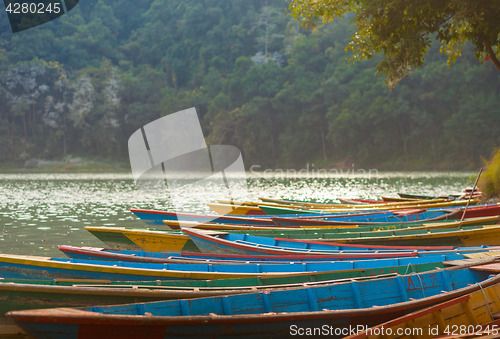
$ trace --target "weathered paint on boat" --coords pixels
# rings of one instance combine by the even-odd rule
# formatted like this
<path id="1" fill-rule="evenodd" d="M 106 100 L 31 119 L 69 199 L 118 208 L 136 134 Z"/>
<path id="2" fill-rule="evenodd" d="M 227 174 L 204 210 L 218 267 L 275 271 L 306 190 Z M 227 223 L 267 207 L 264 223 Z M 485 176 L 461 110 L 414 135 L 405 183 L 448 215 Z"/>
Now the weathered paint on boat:
<path id="1" fill-rule="evenodd" d="M 99 306 L 81 309 L 62 308 L 56 309 L 14 311 L 7 314 L 26 330 L 38 338 L 52 338 L 54 333 L 67 338 L 107 338 L 111 336 L 123 338 L 148 338 L 223 337 L 272 338 L 289 336 L 294 325 L 300 328 L 325 326 L 343 330 L 350 326 L 365 325 L 370 326 L 436 303 L 443 302 L 497 284 L 500 280 L 500 276 L 487 279 L 486 275 L 466 269 L 448 269 L 417 274 L 355 282 L 335 283 L 330 285 L 272 290 L 264 292 L 216 297 L 110 306 Z"/>
<path id="2" fill-rule="evenodd" d="M 317 225 L 309 226 L 305 225 L 305 226 L 300 225 L 296 226 L 285 226 L 281 227 L 274 224 L 271 226 L 243 225 L 235 224 L 207 223 L 201 223 L 193 221 L 179 221 L 163 220 L 163 223 L 168 226 L 172 230 L 179 230 L 185 227 L 194 227 L 199 229 L 216 230 L 234 230 L 251 231 L 274 230 L 289 230 L 312 229 L 339 229 L 346 230 L 358 228 L 360 227 L 357 225 L 325 225 L 315 226 Z"/>
<path id="3" fill-rule="evenodd" d="M 56 279 L 60 278 L 83 279 L 134 280 L 132 281 L 143 280 L 193 279 L 220 279 L 250 277 L 260 276 L 277 277 L 287 275 L 298 275 L 319 274 L 318 268 L 323 268 L 327 271 L 335 267 L 333 263 L 303 263 L 278 265 L 274 264 L 237 265 L 222 265 L 200 264 L 195 265 L 185 264 L 139 263 L 68 259 L 0 254 L 0 275 L 5 278 L 22 279 Z"/>
<path id="4" fill-rule="evenodd" d="M 243 205 L 236 204 L 214 203 L 207 203 L 207 206 L 215 212 L 221 215 L 265 215 L 267 214 L 257 206 Z"/>
<path id="5" fill-rule="evenodd" d="M 342 270 L 350 268 L 345 264 L 347 262 L 354 267 L 359 268 L 370 263 L 383 266 L 388 264 L 395 265 L 391 260 L 408 260 L 406 264 L 416 264 L 426 262 L 439 261 L 442 255 L 459 256 L 461 261 L 470 256 L 470 253 L 476 253 L 476 251 L 471 249 L 464 251 L 469 254 L 462 254 L 455 251 L 446 254 L 440 253 L 430 256 L 411 256 L 400 258 L 384 258 L 376 260 L 368 259 L 351 260 L 337 254 L 324 254 L 320 255 L 308 254 L 297 254 L 280 256 L 278 255 L 249 255 L 227 254 L 193 253 L 167 253 L 136 251 L 122 250 L 117 251 L 99 248 L 67 246 L 62 245 L 58 248 L 70 258 L 88 260 L 135 261 L 135 259 L 153 260 L 157 259 L 161 260 L 168 259 L 177 260 L 189 263 L 191 260 L 197 263 L 215 263 L 219 262 L 247 264 L 266 263 L 280 263 L 321 262 L 342 262 L 337 264 Z M 494 252 L 488 249 L 478 248 L 477 250 L 484 254 L 499 255 L 500 252 Z M 487 249 L 490 252 L 482 252 Z M 339 267 L 331 267 L 336 270 Z M 450 261 L 449 257 L 446 261 Z"/>
<path id="6" fill-rule="evenodd" d="M 393 274 L 401 274 L 420 273 L 445 267 L 442 262 L 450 259 L 455 260 L 461 255 L 435 257 L 438 262 L 412 263 L 404 259 L 390 259 L 385 265 L 399 265 L 392 266 L 365 268 L 356 268 L 355 264 L 353 268 L 323 274 L 300 276 L 287 276 L 276 278 L 269 278 L 261 277 L 214 280 L 188 280 L 128 281 L 82 280 L 37 280 L 3 279 L 0 283 L 0 313 L 4 314 L 8 311 L 26 309 L 61 307 L 71 307 L 118 304 L 187 298 L 192 298 L 253 292 L 266 289 L 299 287 L 306 283 L 310 285 L 328 284 L 337 281 L 348 279 L 363 279 Z"/>
<path id="7" fill-rule="evenodd" d="M 391 205 L 389 208 L 383 205 L 379 206 L 380 205 L 363 206 L 353 205 L 349 208 L 321 209 L 299 209 L 283 207 L 277 207 L 260 205 L 259 208 L 269 215 L 294 214 L 300 213 L 304 214 L 319 213 L 342 212 L 363 211 L 378 211 L 390 209 L 391 210 L 418 209 L 446 208 L 463 206 L 467 204 L 467 200 L 457 200 L 453 201 L 432 203 L 421 203 L 411 204 Z M 471 199 L 470 205 L 474 205 L 478 203 L 478 199 Z"/>
<path id="8" fill-rule="evenodd" d="M 442 303 L 426 308 L 383 323 L 351 336 L 346 337 L 346 339 L 381 338 L 381 333 L 393 333 L 389 338 L 425 338 L 441 336 L 445 337 L 457 335 L 461 337 L 497 337 L 500 333 L 500 320 L 497 315 L 500 310 L 500 284 L 496 284 Z"/>
<path id="9" fill-rule="evenodd" d="M 500 245 L 500 225 L 487 225 L 479 228 L 474 227 L 470 229 L 463 227 L 459 227 L 452 229 L 447 229 L 429 230 L 426 234 L 400 235 L 386 237 L 354 238 L 341 238 L 332 240 L 339 243 L 360 244 L 382 244 L 408 246 L 418 245 L 429 246 L 438 246 L 444 243 L 453 246 L 494 246 Z M 327 242 L 330 240 L 321 240 Z"/>
<path id="10" fill-rule="evenodd" d="M 109 247 L 118 249 L 135 250 L 140 249 L 140 247 L 134 243 L 134 242 L 121 232 L 124 228 L 120 227 L 99 227 L 85 226 L 84 228 L 87 230 L 100 240 L 109 246 Z M 107 231 L 101 231 L 105 229 Z"/>
<path id="11" fill-rule="evenodd" d="M 192 251 L 199 252 L 198 248 L 186 234 L 180 231 L 157 230 L 145 229 L 132 229 L 112 227 L 85 227 L 88 231 L 97 236 L 103 241 L 108 237 L 105 235 L 108 231 L 112 240 L 109 244 L 110 248 L 135 250 L 140 249 L 145 251 L 160 252 L 171 252 Z M 392 226 L 371 226 L 336 228 L 311 228 L 303 229 L 295 228 L 291 229 L 281 228 L 271 229 L 270 231 L 258 230 L 246 230 L 244 226 L 242 231 L 237 226 L 229 227 L 229 229 L 232 233 L 247 234 L 269 237 L 276 237 L 294 239 L 331 239 L 375 236 L 389 236 L 403 234 L 411 228 L 401 228 L 405 225 L 396 225 L 392 224 Z M 478 223 L 493 224 L 499 220 L 499 217 L 488 217 L 469 220 L 451 222 L 429 223 L 421 223 L 412 225 L 411 230 L 419 230 L 423 233 L 430 229 L 447 228 L 459 225 L 474 225 Z M 127 243 L 122 247 L 119 242 L 120 238 L 115 235 L 121 233 L 124 239 L 133 240 L 134 248 Z M 228 227 L 214 224 L 216 230 L 225 231 Z M 381 229 L 394 229 L 395 230 L 383 232 Z M 370 230 L 377 230 L 376 235 Z M 206 229 L 201 227 L 196 227 L 196 229 Z M 419 232 L 412 232 L 413 235 Z"/>
<path id="12" fill-rule="evenodd" d="M 90 279 L 131 280 L 135 281 L 142 280 L 197 279 L 220 279 L 265 276 L 270 277 L 279 277 L 287 275 L 313 275 L 329 271 L 342 270 L 352 264 L 352 258 L 359 260 L 378 258 L 409 258 L 417 256 L 418 252 L 407 252 L 403 253 L 345 253 L 335 254 L 339 261 L 327 262 L 304 262 L 275 264 L 257 263 L 253 265 L 230 264 L 220 265 L 215 265 L 208 263 L 188 264 L 148 263 L 113 261 L 84 260 L 0 254 L 0 277 L 16 279 Z M 380 267 L 380 262 L 373 260 Z"/>
<path id="13" fill-rule="evenodd" d="M 131 230 L 123 229 L 123 234 L 131 240 L 141 249 L 145 251 L 160 252 L 170 252 L 193 251 L 197 251 L 198 249 L 187 235 L 181 232 L 166 232 L 147 230 L 148 231 L 136 230 Z"/>
<path id="14" fill-rule="evenodd" d="M 334 223 L 339 224 L 338 219 L 334 222 L 329 220 L 329 216 L 319 216 L 321 217 L 301 216 L 296 217 L 288 216 L 274 216 L 270 218 L 280 227 L 291 226 L 307 225 L 311 226 L 316 225 L 328 225 Z M 454 210 L 457 212 L 447 216 L 447 220 L 461 219 L 463 215 L 466 219 L 472 218 L 494 216 L 500 216 L 500 204 L 492 204 L 488 205 L 472 206 L 465 210 L 463 208 Z M 357 225 L 363 224 L 358 222 Z M 433 209 L 429 210 L 433 212 Z"/>
<path id="15" fill-rule="evenodd" d="M 253 254 L 271 254 L 282 255 L 303 253 L 312 254 L 331 254 L 338 250 L 342 243 L 333 243 L 326 241 L 317 241 L 269 238 L 245 234 L 226 233 L 192 229 L 185 229 L 184 232 L 188 234 L 202 252 L 214 253 Z M 429 251 L 423 250 L 418 252 L 418 255 L 427 255 L 439 249 L 442 251 L 480 251 L 497 250 L 499 247 L 486 247 L 478 244 L 479 247 L 473 248 L 445 249 L 442 247 L 430 247 L 434 249 Z M 367 244 L 357 244 L 363 248 L 368 249 Z M 413 249 L 418 248 L 410 246 Z M 387 246 L 385 245 L 376 245 L 379 246 Z"/>
<path id="16" fill-rule="evenodd" d="M 185 254 L 179 253 L 170 253 L 139 251 L 121 250 L 118 251 L 100 248 L 67 246 L 62 245 L 58 248 L 69 257 L 75 259 L 120 261 L 143 262 L 177 263 L 196 264 L 204 263 L 217 264 L 238 264 L 251 265 L 263 263 L 268 264 L 283 264 L 287 263 L 292 264 L 302 262 L 323 262 L 338 261 L 339 255 L 291 255 L 287 256 L 255 255 L 233 255 L 219 256 L 215 255 L 195 256 L 194 253 Z M 473 250 L 471 247 L 463 251 L 468 252 Z M 449 247 L 441 247 L 444 249 L 454 249 Z M 483 248 L 475 248 L 478 250 L 487 250 Z M 350 257 L 347 255 L 341 258 Z"/>
<path id="17" fill-rule="evenodd" d="M 324 203 L 301 201 L 296 200 L 274 199 L 269 198 L 259 197 L 259 199 L 266 203 L 271 203 L 281 205 L 292 205 L 296 207 L 304 206 L 308 208 L 317 208 L 324 209 L 330 207 L 335 208 L 339 208 L 350 207 L 350 205 L 357 205 L 356 207 L 361 207 L 359 205 L 365 205 L 365 207 L 373 207 L 373 203 L 383 204 L 379 206 L 385 206 L 389 207 L 393 205 L 399 206 L 404 205 L 411 205 L 417 203 L 427 203 L 425 204 L 445 202 L 449 199 L 442 197 L 431 199 L 412 199 L 389 201 L 380 200 L 362 199 L 347 199 L 341 198 L 337 199 L 342 203 Z M 227 203 L 226 201 L 217 200 L 220 202 Z M 256 203 L 255 205 L 257 206 L 260 204 Z M 348 201 L 345 203 L 342 201 Z M 264 203 L 259 205 L 265 205 Z"/>
<path id="18" fill-rule="evenodd" d="M 163 220 L 180 220 L 206 222 L 211 222 L 231 224 L 256 225 L 261 225 L 274 226 L 275 224 L 268 218 L 261 218 L 258 216 L 253 217 L 249 216 L 242 218 L 231 216 L 209 215 L 205 215 L 175 212 L 139 209 L 129 209 L 132 212 L 144 222 L 149 225 L 154 225 L 159 226 L 164 225 Z"/>
<path id="19" fill-rule="evenodd" d="M 496 263 L 490 263 L 492 264 L 483 265 L 479 267 L 473 267 L 473 269 L 475 269 L 490 273 L 495 274 L 499 274 L 500 272 L 500 264 Z"/>
<path id="20" fill-rule="evenodd" d="M 187 222 L 171 221 L 163 220 L 166 225 L 177 228 L 186 227 L 194 227 L 198 229 L 218 230 L 222 231 L 229 230 L 238 232 L 241 231 L 245 233 L 259 233 L 263 234 L 267 232 L 270 233 L 295 234 L 307 233 L 311 232 L 318 233 L 365 232 L 369 231 L 396 230 L 409 228 L 413 229 L 438 228 L 473 225 L 490 225 L 498 223 L 500 216 L 495 216 L 471 218 L 460 220 L 426 221 L 387 223 L 379 225 L 316 225 L 306 226 L 302 225 L 295 227 L 287 227 L 249 226 L 218 224 L 201 224 L 197 222 Z"/>
<path id="21" fill-rule="evenodd" d="M 457 219 L 461 211 L 460 209 L 450 210 L 436 209 L 438 210 L 416 210 L 396 212 L 391 212 L 376 214 L 334 217 L 328 217 L 320 219 L 287 218 L 277 217 L 270 218 L 280 227 L 289 226 L 310 225 L 308 226 L 317 225 L 315 226 L 332 224 L 345 225 L 384 225 L 388 223 L 407 223 L 411 224 L 417 222 L 425 222 L 449 220 Z"/>

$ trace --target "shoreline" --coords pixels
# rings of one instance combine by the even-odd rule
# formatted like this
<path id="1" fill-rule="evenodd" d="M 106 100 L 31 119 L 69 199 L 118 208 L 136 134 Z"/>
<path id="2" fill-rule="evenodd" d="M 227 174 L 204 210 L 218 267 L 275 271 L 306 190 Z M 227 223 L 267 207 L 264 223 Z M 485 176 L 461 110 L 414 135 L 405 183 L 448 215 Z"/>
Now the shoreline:
<path id="1" fill-rule="evenodd" d="M 97 159 L 79 158 L 71 158 L 73 161 L 63 160 L 52 160 L 36 159 L 36 162 L 32 161 L 27 165 L 20 162 L 5 162 L 0 165 L 0 173 L 66 173 L 111 172 L 130 172 L 131 169 L 127 159 Z M 245 172 L 259 174 L 268 173 L 282 173 L 293 172 L 300 173 L 304 172 L 311 173 L 327 173 L 334 172 L 338 174 L 347 174 L 363 172 L 377 173 L 380 172 L 465 172 L 473 174 L 477 171 L 468 167 L 458 168 L 439 168 L 405 167 L 371 166 L 369 171 L 362 168 L 345 168 L 341 167 L 335 168 L 318 168 L 307 171 L 304 169 L 297 169 L 293 167 L 284 169 L 279 167 L 262 170 L 255 170 L 252 168 L 247 168 Z"/>

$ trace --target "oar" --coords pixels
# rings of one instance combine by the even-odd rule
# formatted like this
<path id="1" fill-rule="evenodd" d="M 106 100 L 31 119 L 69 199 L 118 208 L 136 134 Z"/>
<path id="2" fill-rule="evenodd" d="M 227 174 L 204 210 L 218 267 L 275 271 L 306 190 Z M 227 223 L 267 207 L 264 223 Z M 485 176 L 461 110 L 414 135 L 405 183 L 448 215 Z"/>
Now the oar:
<path id="1" fill-rule="evenodd" d="M 471 199 L 475 190 L 479 179 L 482 173 L 483 169 L 484 168 L 480 168 L 479 172 L 472 190 L 470 193 L 469 198 L 463 212 L 460 222 L 462 223 L 462 222 L 464 218 L 468 207 Z"/>

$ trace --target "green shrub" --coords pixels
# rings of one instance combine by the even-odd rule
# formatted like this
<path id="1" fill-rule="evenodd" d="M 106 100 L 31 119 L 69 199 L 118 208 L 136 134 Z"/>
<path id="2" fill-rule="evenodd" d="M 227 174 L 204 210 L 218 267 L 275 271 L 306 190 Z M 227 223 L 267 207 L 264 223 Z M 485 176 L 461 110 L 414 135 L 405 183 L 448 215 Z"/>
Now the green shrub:
<path id="1" fill-rule="evenodd" d="M 485 199 L 496 198 L 500 198 L 500 147 L 494 151 L 490 161 L 486 161 L 486 166 L 485 170 L 482 175 L 478 184 L 479 188 L 483 192 Z"/>

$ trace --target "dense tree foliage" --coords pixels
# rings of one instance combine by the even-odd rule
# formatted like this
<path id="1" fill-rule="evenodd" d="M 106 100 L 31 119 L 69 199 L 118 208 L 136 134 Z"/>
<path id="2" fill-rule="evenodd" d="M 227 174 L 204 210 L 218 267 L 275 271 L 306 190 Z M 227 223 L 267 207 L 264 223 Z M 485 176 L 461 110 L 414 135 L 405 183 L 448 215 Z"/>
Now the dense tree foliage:
<path id="1" fill-rule="evenodd" d="M 399 83 L 393 91 L 388 91 L 383 78 L 376 77 L 378 58 L 350 64 L 344 49 L 355 29 L 349 20 L 318 25 L 314 32 L 299 28 L 287 11 L 288 3 L 283 0 L 216 0 L 150 1 L 101 0 L 81 3 L 68 14 L 52 22 L 20 33 L 12 34 L 5 20 L 0 20 L 0 140 L 0 162 L 21 162 L 35 157 L 51 159 L 67 154 L 94 155 L 126 158 L 127 141 L 132 132 L 156 118 L 193 106 L 197 108 L 209 144 L 232 144 L 242 149 L 246 166 L 259 165 L 261 169 L 272 167 L 304 167 L 309 163 L 317 167 L 374 166 L 381 168 L 470 168 L 480 164 L 480 156 L 488 156 L 494 146 L 500 145 L 500 73 L 494 72 L 491 63 L 480 64 L 475 60 L 472 46 L 465 46 L 461 57 L 448 69 L 445 56 L 439 54 L 439 43 L 433 43 L 423 67 Z"/>
<path id="2" fill-rule="evenodd" d="M 318 21 L 329 22 L 337 18 L 341 18 L 348 13 L 355 13 L 353 20 L 357 30 L 347 47 L 355 53 L 353 59 L 371 59 L 377 53 L 383 53 L 383 58 L 376 67 L 387 75 L 387 83 L 391 87 L 414 68 L 420 67 L 424 61 L 424 55 L 431 46 L 434 36 L 441 42 L 441 50 L 448 55 L 448 63 L 454 61 L 460 54 L 466 41 L 473 43 L 476 59 L 490 58 L 494 66 L 500 71 L 500 62 L 497 57 L 500 46 L 500 27 L 497 22 L 500 15 L 500 0 L 481 1 L 461 0 L 347 0 L 293 0 L 290 5 L 293 16 L 305 26 L 310 28 L 315 26 Z"/>

